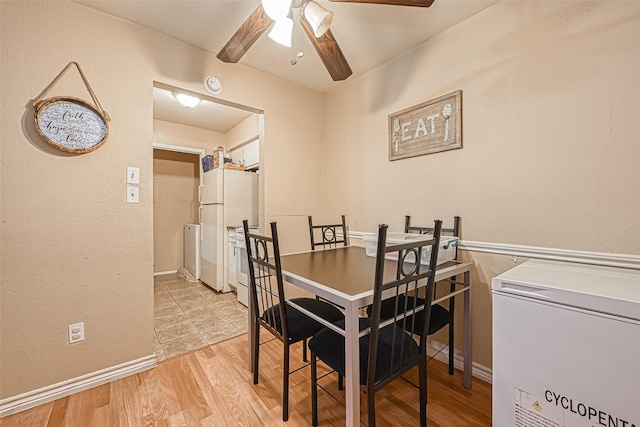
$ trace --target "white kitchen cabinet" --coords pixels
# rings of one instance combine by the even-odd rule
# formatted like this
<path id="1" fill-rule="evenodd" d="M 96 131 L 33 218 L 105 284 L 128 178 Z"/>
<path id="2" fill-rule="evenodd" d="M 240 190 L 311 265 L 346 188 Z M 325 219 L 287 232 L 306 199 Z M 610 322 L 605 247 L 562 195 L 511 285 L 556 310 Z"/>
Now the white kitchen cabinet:
<path id="1" fill-rule="evenodd" d="M 243 151 L 242 147 L 240 147 L 230 151 L 229 154 L 231 157 L 233 163 L 237 165 L 244 163 L 243 152 Z"/>
<path id="2" fill-rule="evenodd" d="M 256 139 L 250 143 L 242 147 L 243 151 L 243 155 L 245 163 L 245 168 L 253 168 L 259 165 L 259 140 Z"/>
<path id="3" fill-rule="evenodd" d="M 252 169 L 258 167 L 259 163 L 259 140 L 257 139 L 253 141 L 240 147 L 230 151 L 230 153 L 232 160 L 235 164 L 244 164 L 246 169 Z"/>

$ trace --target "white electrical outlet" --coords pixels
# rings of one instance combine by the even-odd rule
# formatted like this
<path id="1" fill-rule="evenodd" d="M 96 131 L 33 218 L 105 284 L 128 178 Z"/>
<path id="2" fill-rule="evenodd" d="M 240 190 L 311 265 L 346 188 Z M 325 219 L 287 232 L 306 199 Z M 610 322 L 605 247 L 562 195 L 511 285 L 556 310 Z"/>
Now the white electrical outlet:
<path id="1" fill-rule="evenodd" d="M 135 167 L 127 167 L 127 181 L 125 181 L 129 184 L 139 184 L 139 168 Z"/>
<path id="2" fill-rule="evenodd" d="M 127 190 L 126 197 L 127 203 L 139 203 L 139 187 L 129 186 L 127 186 Z"/>
<path id="3" fill-rule="evenodd" d="M 68 326 L 68 336 L 69 344 L 80 342 L 85 340 L 84 331 L 84 322 L 79 322 L 81 323 L 72 324 Z"/>

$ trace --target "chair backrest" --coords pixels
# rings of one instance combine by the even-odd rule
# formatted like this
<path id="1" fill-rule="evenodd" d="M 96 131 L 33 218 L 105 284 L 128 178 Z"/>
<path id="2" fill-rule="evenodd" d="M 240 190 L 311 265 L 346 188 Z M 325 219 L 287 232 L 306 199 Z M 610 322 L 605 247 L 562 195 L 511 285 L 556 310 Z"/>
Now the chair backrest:
<path id="1" fill-rule="evenodd" d="M 411 216 L 405 216 L 405 220 L 404 233 L 432 234 L 434 230 L 433 226 L 428 227 L 424 226 L 412 226 L 410 223 Z M 452 228 L 442 228 L 440 233 L 458 237 L 460 237 L 460 228 L 461 218 L 458 216 L 454 216 L 454 222 Z M 456 246 L 456 250 L 455 259 L 457 259 L 457 250 L 458 246 Z"/>
<path id="2" fill-rule="evenodd" d="M 276 222 L 270 222 L 271 237 L 249 231 L 248 220 L 244 220 L 243 224 L 249 267 L 249 296 L 253 311 L 259 323 L 280 339 L 286 341 L 288 337 L 288 327 L 285 312 L 285 300 Z"/>
<path id="3" fill-rule="evenodd" d="M 432 232 L 434 236 L 428 240 L 409 239 L 407 243 L 386 246 L 387 225 L 379 225 L 374 286 L 374 297 L 370 317 L 371 331 L 368 361 L 368 384 L 384 381 L 376 371 L 379 344 L 380 330 L 390 324 L 393 337 L 385 336 L 385 343 L 396 343 L 391 349 L 391 354 L 383 355 L 389 362 L 387 379 L 397 377 L 416 364 L 420 358 L 426 358 L 427 339 L 433 294 L 435 273 L 442 222 L 436 219 Z M 381 305 L 384 292 L 385 301 L 393 301 L 393 305 L 396 309 L 393 317 L 381 321 Z M 384 282 L 384 268 L 389 268 L 392 263 L 395 270 L 392 280 Z M 414 335 L 419 335 L 419 353 L 408 358 L 410 347 L 415 348 Z M 393 262 L 386 259 L 386 254 L 397 251 L 397 260 Z M 418 298 L 418 288 L 424 285 L 426 298 Z M 428 266 L 424 262 L 423 251 L 430 251 Z M 424 316 L 415 316 L 420 311 L 424 311 Z M 421 321 L 422 325 L 416 325 L 415 321 Z M 412 331 L 423 331 L 418 334 Z M 383 368 L 386 373 L 388 368 Z"/>
<path id="4" fill-rule="evenodd" d="M 348 245 L 346 222 L 345 215 L 341 215 L 341 223 L 337 224 L 319 225 L 313 225 L 312 216 L 308 216 L 311 247 L 312 251 L 316 249 L 316 247 L 329 248 L 337 247 L 339 244 Z M 340 231 L 343 236 L 339 239 L 338 237 L 338 231 Z"/>

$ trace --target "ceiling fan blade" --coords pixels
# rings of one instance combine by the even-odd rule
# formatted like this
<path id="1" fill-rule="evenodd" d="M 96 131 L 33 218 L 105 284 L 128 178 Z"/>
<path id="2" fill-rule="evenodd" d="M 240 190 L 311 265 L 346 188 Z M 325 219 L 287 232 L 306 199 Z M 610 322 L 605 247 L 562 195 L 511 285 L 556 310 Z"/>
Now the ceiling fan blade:
<path id="1" fill-rule="evenodd" d="M 237 63 L 255 42 L 267 29 L 273 21 L 264 12 L 262 4 L 260 4 L 256 10 L 252 13 L 238 29 L 217 55 L 217 58 L 224 62 L 231 63 Z"/>
<path id="2" fill-rule="evenodd" d="M 329 0 L 336 2 L 353 2 L 358 3 L 379 4 L 392 5 L 403 6 L 426 7 L 430 7 L 435 0 Z"/>
<path id="3" fill-rule="evenodd" d="M 334 81 L 345 80 L 353 73 L 347 61 L 330 29 L 325 34 L 318 38 L 315 37 L 314 32 L 304 16 L 300 21 L 304 30 L 328 71 Z"/>

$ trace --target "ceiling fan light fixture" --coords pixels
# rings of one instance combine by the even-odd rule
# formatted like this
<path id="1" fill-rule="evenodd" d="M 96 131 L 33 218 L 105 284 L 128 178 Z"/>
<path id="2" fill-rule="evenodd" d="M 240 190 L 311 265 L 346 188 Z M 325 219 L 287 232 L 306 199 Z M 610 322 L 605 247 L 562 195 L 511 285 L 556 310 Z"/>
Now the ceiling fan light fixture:
<path id="1" fill-rule="evenodd" d="M 293 21 L 289 18 L 285 18 L 276 21 L 272 29 L 269 34 L 269 38 L 286 47 L 291 47 L 292 34 L 293 26 Z"/>
<path id="2" fill-rule="evenodd" d="M 199 98 L 181 93 L 174 93 L 175 98 L 177 99 L 180 104 L 191 109 L 199 104 L 201 100 Z"/>
<path id="3" fill-rule="evenodd" d="M 304 11 L 304 15 L 314 32 L 315 37 L 318 38 L 325 34 L 329 30 L 333 17 L 333 12 L 327 10 L 315 1 L 309 1 L 306 5 Z"/>
<path id="4" fill-rule="evenodd" d="M 266 14 L 274 21 L 278 21 L 287 17 L 291 8 L 291 0 L 262 0 L 262 5 Z"/>

